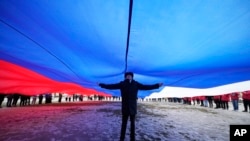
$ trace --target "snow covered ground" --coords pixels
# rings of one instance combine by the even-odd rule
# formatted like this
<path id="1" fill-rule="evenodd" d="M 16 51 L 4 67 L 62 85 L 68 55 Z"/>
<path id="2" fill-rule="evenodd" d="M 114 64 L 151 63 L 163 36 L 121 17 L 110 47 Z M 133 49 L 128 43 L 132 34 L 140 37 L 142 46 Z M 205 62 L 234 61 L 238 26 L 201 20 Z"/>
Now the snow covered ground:
<path id="1" fill-rule="evenodd" d="M 0 141 L 118 141 L 120 132 L 121 120 L 120 102 L 105 102 L 83 101 L 85 102 L 55 103 L 47 105 L 38 105 L 23 107 L 0 108 Z M 229 103 L 230 107 L 230 110 L 215 109 L 203 107 L 196 105 L 186 105 L 177 103 L 161 102 L 138 102 L 138 114 L 136 120 L 136 139 L 139 141 L 209 141 L 213 140 L 218 141 L 229 141 L 229 125 L 234 124 L 250 124 L 250 113 L 245 113 L 241 112 L 243 107 L 241 104 L 238 112 L 232 111 L 231 103 Z M 129 140 L 129 129 L 130 125 L 128 124 L 126 140 Z"/>

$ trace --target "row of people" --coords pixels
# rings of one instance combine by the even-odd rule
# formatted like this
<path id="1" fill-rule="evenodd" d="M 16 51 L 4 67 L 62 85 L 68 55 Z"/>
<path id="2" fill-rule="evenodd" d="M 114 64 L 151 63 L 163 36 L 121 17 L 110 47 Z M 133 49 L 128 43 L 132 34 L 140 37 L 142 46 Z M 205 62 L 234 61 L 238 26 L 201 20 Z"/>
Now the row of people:
<path id="1" fill-rule="evenodd" d="M 0 109 L 2 105 L 2 103 L 4 100 L 4 98 L 7 98 L 6 107 L 16 107 L 19 100 L 20 98 L 20 106 L 33 105 L 37 103 L 37 98 L 38 100 L 38 104 L 42 104 L 42 103 L 45 97 L 45 104 L 52 103 L 52 94 L 48 93 L 49 94 L 42 94 L 33 96 L 29 96 L 16 93 L 12 94 L 6 94 L 0 93 Z M 76 101 L 84 101 L 84 96 L 82 95 L 72 94 L 74 95 L 69 95 L 65 97 L 65 102 L 71 102 L 71 100 Z M 93 95 L 95 96 L 89 96 L 88 95 L 87 100 L 104 100 L 105 97 L 103 96 Z M 58 98 L 58 103 L 61 103 L 63 99 L 63 94 L 61 93 L 59 93 Z"/>
<path id="2" fill-rule="evenodd" d="M 0 93 L 0 109 L 2 106 L 2 102 L 3 102 L 5 97 L 7 98 L 6 107 L 16 107 L 17 105 L 18 100 L 20 99 L 20 106 L 32 105 L 36 104 L 36 102 L 37 96 L 30 96 L 16 93 L 12 94 L 4 94 Z M 45 96 L 45 103 L 51 103 L 52 101 L 52 95 L 50 94 L 42 94 L 38 95 L 38 100 L 39 98 L 38 103 L 41 104 L 42 104 L 43 99 Z M 32 98 L 32 102 L 31 100 Z"/>
<path id="3" fill-rule="evenodd" d="M 194 104 L 201 105 L 201 106 L 213 108 L 214 107 L 213 103 L 215 103 L 215 108 L 218 108 L 229 109 L 229 104 L 228 106 L 229 101 L 231 101 L 234 109 L 235 111 L 239 110 L 238 103 L 239 103 L 240 93 L 235 92 L 233 93 L 220 95 L 212 96 L 197 96 L 193 97 L 173 98 L 168 98 L 169 103 L 170 102 L 179 102 L 179 104 L 182 100 L 184 104 L 190 104 L 188 105 Z M 20 106 L 23 106 L 33 104 L 31 105 L 36 104 L 36 102 L 37 96 L 29 96 L 18 94 L 8 94 L 8 95 L 0 93 L 0 108 L 5 97 L 7 97 L 7 101 L 6 106 L 9 107 L 16 106 L 17 104 L 18 99 L 20 98 Z M 244 91 L 246 92 L 242 92 L 242 98 L 244 106 L 244 111 L 242 112 L 250 112 L 250 91 Z M 45 96 L 45 103 L 52 103 L 52 94 L 41 94 L 37 97 L 39 98 L 38 104 L 42 104 L 43 99 Z M 83 101 L 83 96 L 75 95 L 73 95 L 73 101 Z M 95 96 L 93 97 L 88 97 L 88 100 L 99 99 L 97 100 L 101 100 L 105 97 Z M 62 100 L 62 95 L 60 92 L 58 100 L 59 104 Z M 71 101 L 71 96 L 67 96 L 66 98 L 65 96 L 65 101 Z M 32 97 L 32 102 L 31 100 Z"/>
<path id="4" fill-rule="evenodd" d="M 229 104 L 228 104 L 231 100 L 234 112 L 239 110 L 239 104 L 240 94 L 239 92 L 234 92 L 232 93 L 227 94 L 212 96 L 202 96 L 188 97 L 184 97 L 180 99 L 178 98 L 168 98 L 168 101 L 171 102 L 179 102 L 182 100 L 184 104 L 189 104 L 189 105 L 193 104 L 193 105 L 197 104 L 202 106 L 207 107 L 213 108 L 214 107 L 213 103 L 215 103 L 215 108 L 229 109 Z M 241 97 L 243 102 L 244 108 L 243 112 L 250 112 L 250 91 L 245 91 L 240 93 L 243 93 Z"/>

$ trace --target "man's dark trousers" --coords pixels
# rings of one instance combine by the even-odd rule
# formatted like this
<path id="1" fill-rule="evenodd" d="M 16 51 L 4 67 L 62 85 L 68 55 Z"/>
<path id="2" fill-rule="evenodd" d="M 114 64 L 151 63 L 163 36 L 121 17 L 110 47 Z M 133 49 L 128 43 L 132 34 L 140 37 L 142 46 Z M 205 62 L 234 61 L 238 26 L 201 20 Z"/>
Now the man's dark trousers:
<path id="1" fill-rule="evenodd" d="M 123 141 L 124 141 L 125 137 L 127 123 L 129 116 L 130 118 L 131 125 L 130 127 L 131 131 L 130 132 L 130 139 L 131 141 L 135 141 L 135 115 L 122 115 L 122 122 L 121 133 L 120 140 Z"/>

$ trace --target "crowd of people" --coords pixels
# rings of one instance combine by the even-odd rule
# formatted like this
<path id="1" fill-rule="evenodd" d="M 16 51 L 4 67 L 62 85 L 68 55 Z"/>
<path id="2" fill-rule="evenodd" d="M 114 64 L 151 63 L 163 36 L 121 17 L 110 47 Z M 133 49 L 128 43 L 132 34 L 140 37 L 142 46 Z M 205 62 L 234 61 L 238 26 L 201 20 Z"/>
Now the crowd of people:
<path id="1" fill-rule="evenodd" d="M 239 109 L 239 102 L 243 101 L 244 108 L 243 112 L 250 112 L 250 91 L 245 91 L 240 93 L 236 92 L 228 94 L 219 95 L 211 96 L 201 96 L 187 97 L 179 98 L 169 97 L 167 98 L 168 102 L 176 102 L 185 104 L 190 105 L 198 105 L 217 109 L 219 108 L 227 110 L 229 109 L 230 101 L 231 103 L 234 111 L 238 111 Z M 19 105 L 20 106 L 25 106 L 30 105 L 41 104 L 46 103 L 44 104 L 52 103 L 53 94 L 42 94 L 33 96 L 29 96 L 16 93 L 14 94 L 0 94 L 0 109 L 2 106 L 2 104 L 5 98 L 7 99 L 6 106 L 7 107 L 15 107 Z M 65 96 L 65 102 L 83 101 L 83 95 L 78 95 L 74 94 L 74 95 Z M 94 95 L 93 97 L 87 97 L 87 100 L 102 100 L 105 98 L 101 96 Z M 57 96 L 59 104 L 60 103 L 61 103 L 63 99 L 62 100 L 63 96 L 60 92 Z M 121 99 L 117 97 L 112 98 L 115 99 Z M 141 102 L 144 99 L 140 99 Z M 17 102 L 20 101 L 19 103 Z"/>
<path id="2" fill-rule="evenodd" d="M 168 98 L 168 101 L 171 102 L 177 102 L 190 105 L 198 105 L 206 107 L 214 108 L 216 109 L 221 108 L 227 110 L 229 109 L 229 102 L 231 102 L 233 107 L 234 112 L 239 110 L 239 101 L 242 101 L 244 106 L 244 110 L 241 112 L 250 112 L 250 91 L 245 91 L 243 92 L 235 92 L 227 94 L 211 96 L 196 96 L 192 97 L 174 98 Z"/>
<path id="3" fill-rule="evenodd" d="M 36 95 L 32 96 L 26 95 L 15 93 L 11 94 L 0 94 L 0 109 L 2 106 L 2 104 L 5 98 L 7 99 L 6 106 L 7 107 L 14 107 L 18 106 L 17 104 L 20 98 L 19 106 L 24 106 L 37 104 L 36 103 L 38 97 L 38 104 L 42 104 L 42 102 L 45 96 L 45 103 L 52 103 L 52 94 L 44 94 Z"/>
<path id="4" fill-rule="evenodd" d="M 63 95 L 62 93 L 56 94 L 47 93 L 45 94 L 34 95 L 32 96 L 15 93 L 13 94 L 6 94 L 0 93 L 0 108 L 2 108 L 3 101 L 6 99 L 6 107 L 26 106 L 30 105 L 41 104 L 47 104 L 52 103 L 52 99 L 56 97 L 56 101 L 58 98 L 58 103 L 61 103 L 63 100 Z M 72 94 L 74 95 L 70 95 L 64 96 L 65 100 L 65 102 L 83 101 L 84 96 L 82 95 Z M 88 95 L 87 100 L 102 100 L 105 98 L 102 96 L 94 95 L 93 96 L 89 96 Z"/>

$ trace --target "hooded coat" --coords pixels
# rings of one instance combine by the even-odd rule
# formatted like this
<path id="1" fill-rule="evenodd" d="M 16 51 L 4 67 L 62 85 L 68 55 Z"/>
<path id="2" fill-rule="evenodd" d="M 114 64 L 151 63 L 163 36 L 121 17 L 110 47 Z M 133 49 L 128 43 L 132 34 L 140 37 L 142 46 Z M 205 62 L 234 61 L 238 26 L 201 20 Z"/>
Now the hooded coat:
<path id="1" fill-rule="evenodd" d="M 130 80 L 126 79 L 125 80 L 120 82 L 121 83 L 113 84 L 106 84 L 100 83 L 99 86 L 103 88 L 110 89 L 120 89 L 122 100 L 122 114 L 125 115 L 136 115 L 137 113 L 137 96 L 138 90 L 150 90 L 159 88 L 159 84 L 149 85 L 145 85 L 138 82 L 134 80 Z"/>

